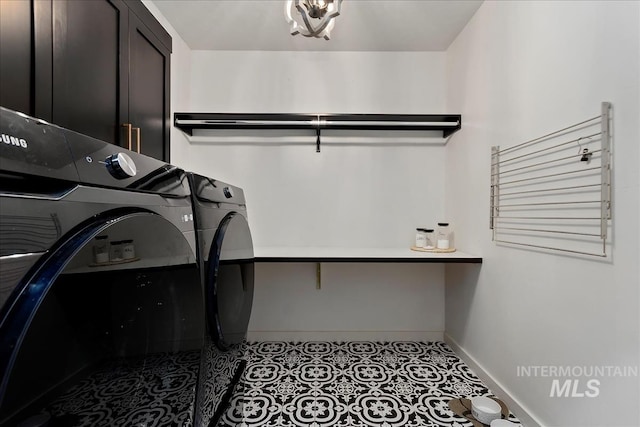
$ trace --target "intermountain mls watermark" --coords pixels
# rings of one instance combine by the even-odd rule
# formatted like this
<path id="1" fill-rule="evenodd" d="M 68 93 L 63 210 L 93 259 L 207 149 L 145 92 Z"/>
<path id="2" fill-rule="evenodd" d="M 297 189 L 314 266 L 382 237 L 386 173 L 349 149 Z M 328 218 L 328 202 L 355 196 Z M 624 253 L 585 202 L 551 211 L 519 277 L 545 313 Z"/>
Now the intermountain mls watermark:
<path id="1" fill-rule="evenodd" d="M 636 366 L 564 366 L 542 365 L 540 366 L 517 366 L 517 377 L 545 377 L 552 378 L 550 393 L 549 397 L 586 397 L 593 398 L 598 396 L 600 392 L 601 378 L 628 377 L 638 377 L 640 369 Z"/>

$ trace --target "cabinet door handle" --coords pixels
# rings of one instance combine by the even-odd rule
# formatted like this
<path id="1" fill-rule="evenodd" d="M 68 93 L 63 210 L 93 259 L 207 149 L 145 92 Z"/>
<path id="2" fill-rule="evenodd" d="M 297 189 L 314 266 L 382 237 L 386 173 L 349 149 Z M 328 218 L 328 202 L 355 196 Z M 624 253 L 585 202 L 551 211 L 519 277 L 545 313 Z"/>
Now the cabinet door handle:
<path id="1" fill-rule="evenodd" d="M 132 124 L 128 123 L 121 125 L 128 130 L 126 131 L 127 139 L 127 146 L 128 150 L 131 150 L 132 148 Z"/>
<path id="2" fill-rule="evenodd" d="M 141 154 L 141 130 L 139 127 L 135 127 L 132 129 L 134 129 L 136 133 L 137 143 L 137 153 Z"/>

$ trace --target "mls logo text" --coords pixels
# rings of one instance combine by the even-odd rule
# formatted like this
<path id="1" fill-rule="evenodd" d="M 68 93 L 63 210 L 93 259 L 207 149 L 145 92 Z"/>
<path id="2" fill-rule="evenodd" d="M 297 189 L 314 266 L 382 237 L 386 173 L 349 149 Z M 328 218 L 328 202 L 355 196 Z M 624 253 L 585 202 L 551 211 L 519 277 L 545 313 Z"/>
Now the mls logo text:
<path id="1" fill-rule="evenodd" d="M 565 366 L 542 365 L 538 366 L 517 366 L 517 377 L 547 377 L 551 379 L 549 397 L 580 398 L 594 398 L 600 395 L 601 378 L 614 377 L 638 377 L 639 370 L 637 366 Z"/>

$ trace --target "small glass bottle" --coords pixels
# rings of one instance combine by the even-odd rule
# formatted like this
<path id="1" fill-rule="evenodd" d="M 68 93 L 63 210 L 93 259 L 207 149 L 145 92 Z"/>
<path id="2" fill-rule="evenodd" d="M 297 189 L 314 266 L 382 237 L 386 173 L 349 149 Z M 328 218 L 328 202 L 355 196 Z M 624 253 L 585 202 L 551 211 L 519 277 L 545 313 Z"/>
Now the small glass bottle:
<path id="1" fill-rule="evenodd" d="M 425 244 L 424 248 L 427 249 L 433 249 L 436 247 L 436 243 L 434 229 L 425 229 Z"/>
<path id="2" fill-rule="evenodd" d="M 110 246 L 109 257 L 111 262 L 115 262 L 122 261 L 123 259 L 123 248 L 122 241 L 111 241 Z"/>
<path id="3" fill-rule="evenodd" d="M 426 230 L 422 228 L 417 228 L 416 231 L 415 247 L 420 248 L 424 248 L 426 244 Z"/>
<path id="4" fill-rule="evenodd" d="M 93 248 L 94 262 L 97 264 L 105 263 L 109 262 L 109 258 L 108 237 L 107 235 L 101 235 L 95 237 Z"/>
<path id="5" fill-rule="evenodd" d="M 440 222 L 437 228 L 437 238 L 436 236 L 437 241 L 436 245 L 437 249 L 450 249 L 451 239 L 451 230 L 448 223 Z"/>
<path id="6" fill-rule="evenodd" d="M 134 259 L 135 257 L 135 248 L 133 242 L 133 240 L 124 240 L 120 243 L 122 243 L 122 249 L 123 259 L 128 260 Z"/>

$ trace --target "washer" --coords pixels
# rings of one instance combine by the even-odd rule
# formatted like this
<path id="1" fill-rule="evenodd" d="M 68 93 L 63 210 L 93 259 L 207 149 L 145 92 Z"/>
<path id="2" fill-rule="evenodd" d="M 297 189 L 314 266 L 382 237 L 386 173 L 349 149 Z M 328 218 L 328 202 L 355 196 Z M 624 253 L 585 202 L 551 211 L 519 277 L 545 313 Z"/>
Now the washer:
<path id="1" fill-rule="evenodd" d="M 160 426 L 193 424 L 205 330 L 204 300 L 197 260 L 190 192 L 186 174 L 179 168 L 3 108 L 0 113 L 0 313 L 0 425 L 87 425 L 98 426 L 131 425 Z"/>
<path id="2" fill-rule="evenodd" d="M 252 306 L 254 286 L 254 257 L 252 240 L 247 218 L 247 210 L 243 190 L 235 186 L 189 172 L 196 233 L 198 263 L 201 271 L 201 282 L 204 290 L 207 324 L 207 330 L 201 377 L 205 380 L 201 382 L 196 408 L 196 425 L 215 426 L 228 406 L 235 387 L 246 365 L 242 355 Z"/>

